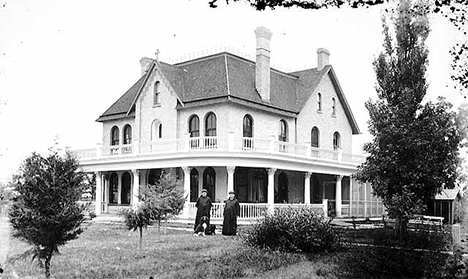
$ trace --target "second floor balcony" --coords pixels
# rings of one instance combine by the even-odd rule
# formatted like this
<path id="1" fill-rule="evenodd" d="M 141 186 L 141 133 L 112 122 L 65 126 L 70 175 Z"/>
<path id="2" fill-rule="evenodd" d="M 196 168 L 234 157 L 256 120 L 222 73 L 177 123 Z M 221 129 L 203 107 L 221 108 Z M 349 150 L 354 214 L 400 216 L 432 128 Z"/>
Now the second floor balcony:
<path id="1" fill-rule="evenodd" d="M 338 163 L 340 162 L 357 165 L 361 163 L 365 160 L 365 156 L 345 153 L 341 149 L 331 150 L 312 147 L 308 144 L 296 144 L 287 142 L 279 141 L 274 137 L 266 138 L 235 137 L 232 133 L 226 137 L 189 137 L 187 134 L 185 137 L 168 140 L 159 140 L 143 143 L 134 140 L 131 144 L 119 145 L 111 145 L 103 146 L 99 145 L 95 148 L 74 150 L 81 162 L 91 161 L 109 158 L 125 158 L 148 155 L 164 155 L 188 153 L 197 153 L 201 154 L 218 153 L 229 153 L 258 154 L 274 154 L 280 157 L 297 158 L 318 161 Z"/>

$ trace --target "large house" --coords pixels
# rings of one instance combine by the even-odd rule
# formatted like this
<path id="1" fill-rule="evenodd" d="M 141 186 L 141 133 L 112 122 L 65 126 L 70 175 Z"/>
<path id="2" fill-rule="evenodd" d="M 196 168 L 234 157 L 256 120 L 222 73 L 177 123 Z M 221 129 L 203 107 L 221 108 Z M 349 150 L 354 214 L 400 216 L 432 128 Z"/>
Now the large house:
<path id="1" fill-rule="evenodd" d="M 352 154 L 352 136 L 361 133 L 333 68 L 329 63 L 330 53 L 325 49 L 317 49 L 317 67 L 300 71 L 287 73 L 270 67 L 270 39 L 272 34 L 267 28 L 259 27 L 255 30 L 256 42 L 256 62 L 227 52 L 223 52 L 175 64 L 168 64 L 157 59 L 141 58 L 141 78 L 96 120 L 103 124 L 103 144 L 94 149 L 77 151 L 82 165 L 87 172 L 96 172 L 97 178 L 95 214 L 114 213 L 121 207 L 134 205 L 138 202 L 140 187 L 158 180 L 162 171 L 171 172 L 178 176 L 188 198 L 182 214 L 182 218 L 194 218 L 194 203 L 203 188 L 208 189 L 208 194 L 214 202 L 213 218 L 222 217 L 222 208 L 229 191 L 234 190 L 241 204 L 241 218 L 255 218 L 266 210 L 290 204 L 308 204 L 327 213 L 330 209 L 337 217 L 354 216 L 381 216 L 384 207 L 371 195 L 371 185 L 358 183 L 351 177 L 365 157 Z"/>

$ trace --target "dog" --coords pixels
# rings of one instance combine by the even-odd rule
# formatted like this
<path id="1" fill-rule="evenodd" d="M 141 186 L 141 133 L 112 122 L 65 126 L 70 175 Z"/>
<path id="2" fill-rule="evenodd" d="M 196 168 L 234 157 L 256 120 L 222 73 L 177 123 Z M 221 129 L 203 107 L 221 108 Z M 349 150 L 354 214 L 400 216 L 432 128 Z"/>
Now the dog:
<path id="1" fill-rule="evenodd" d="M 214 235 L 215 233 L 216 226 L 215 225 L 211 225 L 210 222 L 209 218 L 207 216 L 203 216 L 200 220 L 200 224 L 195 228 L 194 235 L 197 236 Z"/>

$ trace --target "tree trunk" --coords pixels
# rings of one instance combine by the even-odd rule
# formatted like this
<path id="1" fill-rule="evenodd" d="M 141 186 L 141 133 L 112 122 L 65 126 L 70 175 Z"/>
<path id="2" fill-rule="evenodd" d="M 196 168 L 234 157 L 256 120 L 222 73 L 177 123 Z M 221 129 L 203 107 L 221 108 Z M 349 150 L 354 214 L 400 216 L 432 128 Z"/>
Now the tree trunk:
<path id="1" fill-rule="evenodd" d="M 139 228 L 140 235 L 139 244 L 139 248 L 141 251 L 142 247 L 142 229 L 144 228 L 140 227 Z"/>
<path id="2" fill-rule="evenodd" d="M 406 238 L 407 232 L 408 217 L 406 216 L 397 216 L 395 226 L 395 235 L 394 233 L 395 239 L 398 235 L 398 237 L 401 245 L 403 237 L 404 238 Z"/>
<path id="3" fill-rule="evenodd" d="M 50 278 L 50 264 L 52 256 L 52 252 L 50 252 L 47 256 L 45 260 L 44 266 L 45 268 L 45 276 L 46 278 Z"/>

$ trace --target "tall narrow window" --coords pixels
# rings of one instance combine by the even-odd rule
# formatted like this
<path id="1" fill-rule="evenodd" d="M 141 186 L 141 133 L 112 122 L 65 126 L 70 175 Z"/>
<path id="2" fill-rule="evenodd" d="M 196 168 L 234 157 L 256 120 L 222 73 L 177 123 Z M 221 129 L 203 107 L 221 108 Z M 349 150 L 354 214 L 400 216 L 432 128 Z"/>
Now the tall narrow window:
<path id="1" fill-rule="evenodd" d="M 124 144 L 131 144 L 132 140 L 132 129 L 130 125 L 126 125 L 124 128 Z"/>
<path id="2" fill-rule="evenodd" d="M 216 136 L 216 117 L 214 113 L 210 112 L 206 117 L 205 124 L 205 136 Z"/>
<path id="3" fill-rule="evenodd" d="M 245 115 L 243 121 L 243 137 L 252 137 L 253 133 L 253 121 L 251 116 L 249 115 Z"/>
<path id="4" fill-rule="evenodd" d="M 205 147 L 214 148 L 216 148 L 217 144 L 217 139 L 215 138 L 217 134 L 216 127 L 216 117 L 214 113 L 210 112 L 211 113 L 208 113 L 205 119 L 205 136 L 208 138 L 205 138 Z"/>
<path id="5" fill-rule="evenodd" d="M 215 201 L 216 193 L 215 194 L 216 188 L 216 175 L 215 170 L 211 167 L 207 167 L 209 168 L 206 168 L 203 174 L 203 186 L 208 192 L 208 196 L 212 199 L 210 200 Z"/>
<path id="6" fill-rule="evenodd" d="M 253 135 L 253 121 L 251 116 L 249 115 L 245 115 L 243 121 L 243 138 L 244 136 L 243 143 L 243 147 L 246 148 L 252 148 L 253 144 L 251 139 Z"/>
<path id="7" fill-rule="evenodd" d="M 159 138 L 162 138 L 162 124 L 163 123 L 159 124 L 158 130 L 159 136 Z"/>
<path id="8" fill-rule="evenodd" d="M 333 146 L 334 150 L 336 150 L 340 148 L 341 148 L 341 143 L 340 134 L 337 132 L 336 131 L 333 135 Z"/>
<path id="9" fill-rule="evenodd" d="M 189 129 L 190 137 L 198 137 L 200 136 L 199 129 L 199 120 L 198 116 L 194 115 L 189 119 Z"/>
<path id="10" fill-rule="evenodd" d="M 190 173 L 190 202 L 196 202 L 197 199 L 199 194 L 199 174 L 197 170 L 198 169 L 192 168 L 191 172 Z"/>
<path id="11" fill-rule="evenodd" d="M 131 176 L 129 172 L 125 172 L 122 176 L 121 181 L 122 179 L 121 186 L 121 203 L 124 204 L 130 204 L 131 200 L 131 180 L 132 182 Z M 135 186 L 133 187 L 137 187 L 139 186 Z"/>
<path id="12" fill-rule="evenodd" d="M 320 113 L 322 110 L 322 97 L 321 93 L 318 93 L 317 96 L 317 103 L 318 107 L 317 109 Z"/>
<path id="13" fill-rule="evenodd" d="M 160 82 L 158 81 L 157 80 L 154 84 L 154 94 L 153 105 L 159 105 L 160 103 Z"/>
<path id="14" fill-rule="evenodd" d="M 111 130 L 111 145 L 119 145 L 119 128 L 116 126 L 114 126 Z"/>
<path id="15" fill-rule="evenodd" d="M 280 120 L 280 126 L 279 137 L 279 141 L 286 142 L 288 141 L 287 124 L 285 120 Z"/>
<path id="16" fill-rule="evenodd" d="M 314 126 L 311 131 L 311 146 L 314 147 L 318 148 L 319 146 L 319 132 L 318 128 Z"/>
<path id="17" fill-rule="evenodd" d="M 110 177 L 110 181 L 109 190 L 108 195 L 109 193 L 109 203 L 112 204 L 117 204 L 118 202 L 118 176 L 116 173 L 112 173 Z"/>
<path id="18" fill-rule="evenodd" d="M 336 103 L 335 98 L 332 98 L 332 115 L 335 116 L 336 114 Z"/>

